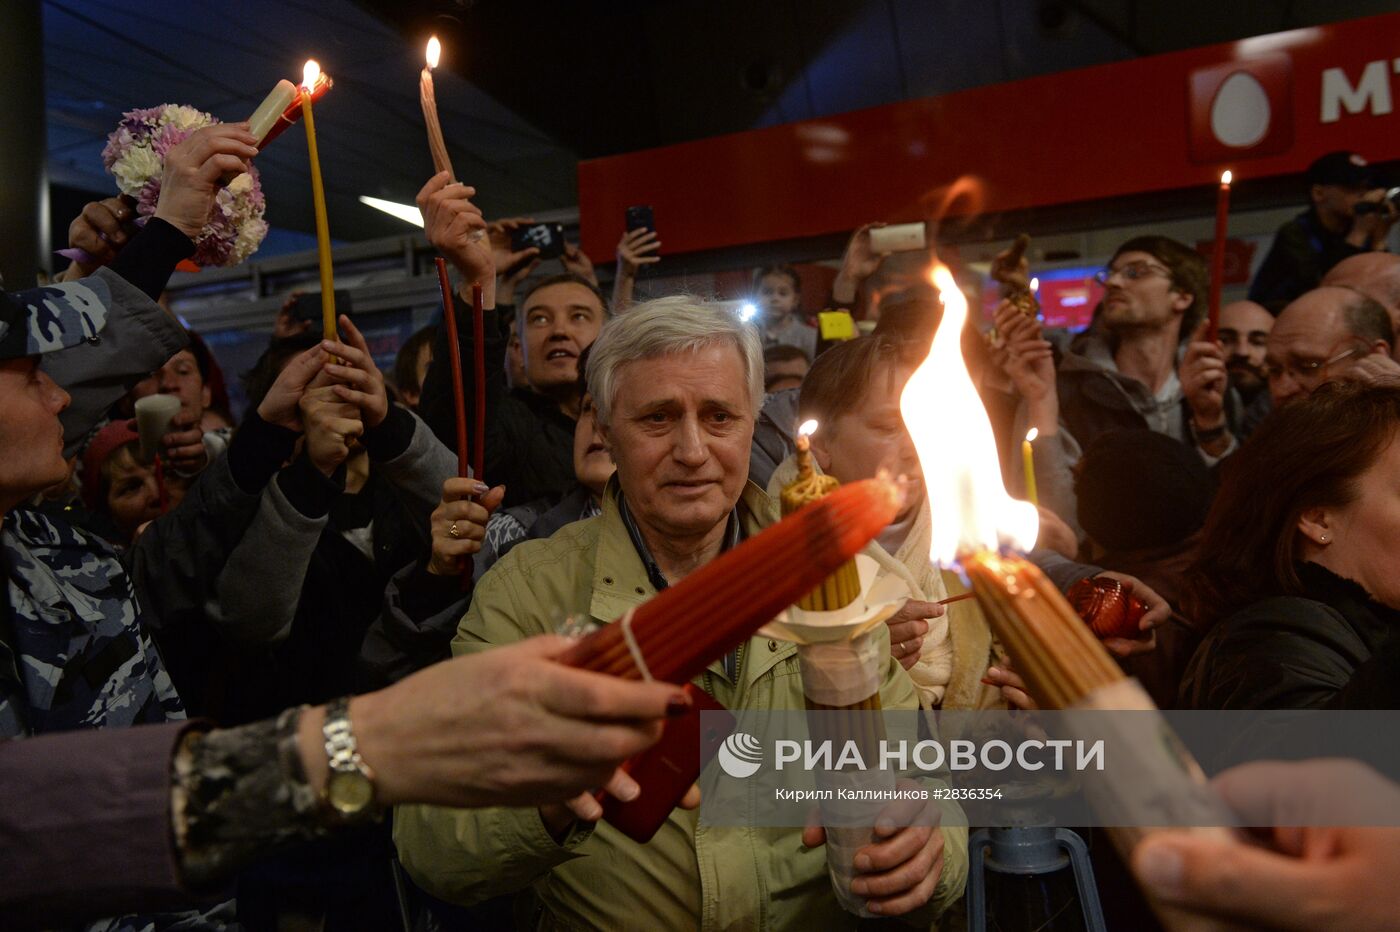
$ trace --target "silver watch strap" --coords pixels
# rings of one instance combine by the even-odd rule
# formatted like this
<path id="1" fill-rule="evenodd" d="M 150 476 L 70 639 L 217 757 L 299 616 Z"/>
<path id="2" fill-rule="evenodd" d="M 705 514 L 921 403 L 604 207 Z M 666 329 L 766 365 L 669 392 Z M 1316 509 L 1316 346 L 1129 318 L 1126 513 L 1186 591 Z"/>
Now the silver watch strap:
<path id="1" fill-rule="evenodd" d="M 335 772 L 347 773 L 357 771 L 369 779 L 372 775 L 360 756 L 350 720 L 348 706 L 351 698 L 347 696 L 335 700 L 328 704 L 322 731 L 330 769 Z"/>

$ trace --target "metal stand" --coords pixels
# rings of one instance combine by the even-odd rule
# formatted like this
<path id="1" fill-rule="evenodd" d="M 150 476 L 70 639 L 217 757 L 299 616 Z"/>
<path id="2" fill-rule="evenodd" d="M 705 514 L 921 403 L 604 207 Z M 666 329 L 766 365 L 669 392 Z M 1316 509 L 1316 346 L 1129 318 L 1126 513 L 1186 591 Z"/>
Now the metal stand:
<path id="1" fill-rule="evenodd" d="M 1082 838 L 1070 829 L 1036 827 L 981 829 L 972 835 L 969 843 L 970 857 L 967 891 L 968 932 L 986 932 L 988 926 L 987 871 L 1032 880 L 1049 877 L 1068 868 L 1074 879 L 1081 915 L 1065 916 L 1063 912 L 1055 915 L 1050 904 L 1028 904 L 1032 910 L 1043 907 L 1048 914 L 1040 916 L 1036 928 L 1081 928 L 1089 932 L 1107 932 L 1086 846 Z M 1068 923 L 1056 920 L 1061 917 L 1069 919 Z M 1061 902 L 1068 902 L 1068 891 Z"/>

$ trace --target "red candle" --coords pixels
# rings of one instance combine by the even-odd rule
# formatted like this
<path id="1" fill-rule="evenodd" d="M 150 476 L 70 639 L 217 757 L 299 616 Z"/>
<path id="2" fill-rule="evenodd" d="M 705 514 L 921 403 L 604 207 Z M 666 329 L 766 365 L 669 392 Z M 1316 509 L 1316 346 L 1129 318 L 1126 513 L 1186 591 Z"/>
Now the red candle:
<path id="1" fill-rule="evenodd" d="M 459 342 L 449 277 L 446 262 L 442 257 L 434 259 L 439 280 L 444 324 L 447 331 L 453 392 L 459 477 L 468 477 L 468 456 L 463 377 Z"/>
<path id="2" fill-rule="evenodd" d="M 1233 174 L 1228 170 L 1223 172 L 1218 190 L 1212 258 L 1210 272 L 1209 295 L 1209 321 L 1207 331 L 1207 340 L 1214 343 L 1217 339 L 1223 273 L 1224 253 L 1226 239 L 1230 189 Z"/>
<path id="3" fill-rule="evenodd" d="M 465 479 L 468 475 L 468 456 L 464 390 L 460 348 L 450 281 L 446 261 L 440 257 L 434 259 L 439 281 L 444 322 L 447 332 L 455 418 L 458 470 L 458 476 Z M 469 591 L 472 585 L 473 575 L 472 559 L 467 558 L 461 577 L 461 591 Z M 478 385 L 480 381 L 481 362 L 478 355 Z M 479 467 L 475 477 L 481 479 Z"/>
<path id="4" fill-rule="evenodd" d="M 681 684 L 702 673 L 708 664 L 746 640 L 771 619 L 814 588 L 873 539 L 896 515 L 901 497 L 896 487 L 884 478 L 853 482 L 806 506 L 719 557 L 621 618 L 580 640 L 561 659 L 565 664 L 630 679 L 652 679 Z"/>
<path id="5" fill-rule="evenodd" d="M 475 478 L 484 482 L 484 456 L 486 411 L 485 404 L 484 321 L 482 284 L 476 283 L 472 287 L 473 333 L 475 425 L 472 465 Z"/>

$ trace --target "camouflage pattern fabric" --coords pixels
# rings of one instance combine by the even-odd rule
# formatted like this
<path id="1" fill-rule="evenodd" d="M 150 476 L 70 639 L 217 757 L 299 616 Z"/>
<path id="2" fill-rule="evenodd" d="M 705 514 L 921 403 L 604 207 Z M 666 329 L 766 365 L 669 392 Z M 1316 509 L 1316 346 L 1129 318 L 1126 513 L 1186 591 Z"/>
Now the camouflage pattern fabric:
<path id="1" fill-rule="evenodd" d="M 154 645 L 139 623 L 138 606 L 130 579 L 111 546 L 69 525 L 28 509 L 16 509 L 5 516 L 0 551 L 5 564 L 7 595 L 10 607 L 11 641 L 0 648 L 0 738 L 87 728 L 121 727 L 185 718 L 184 709 Z"/>
<path id="2" fill-rule="evenodd" d="M 0 360 L 53 352 L 95 338 L 106 325 L 109 307 L 113 299 L 108 284 L 98 276 L 73 282 L 50 285 L 26 291 L 6 292 L 0 298 Z"/>

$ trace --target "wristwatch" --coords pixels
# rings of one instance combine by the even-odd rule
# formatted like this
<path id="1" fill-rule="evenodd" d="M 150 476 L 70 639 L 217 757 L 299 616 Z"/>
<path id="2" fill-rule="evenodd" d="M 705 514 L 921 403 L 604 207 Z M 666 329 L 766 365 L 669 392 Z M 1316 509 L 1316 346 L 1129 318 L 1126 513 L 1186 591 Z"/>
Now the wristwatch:
<path id="1" fill-rule="evenodd" d="M 380 809 L 375 800 L 374 774 L 359 754 L 349 715 L 349 697 L 342 697 L 328 704 L 322 731 L 329 765 L 329 775 L 322 797 L 339 818 L 346 822 L 361 822 L 377 817 Z"/>

